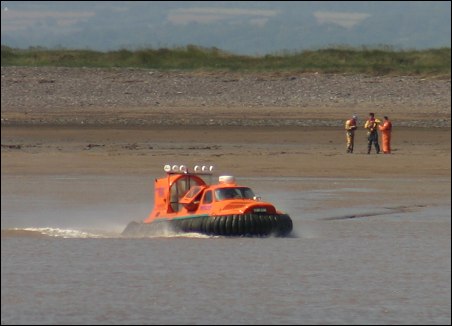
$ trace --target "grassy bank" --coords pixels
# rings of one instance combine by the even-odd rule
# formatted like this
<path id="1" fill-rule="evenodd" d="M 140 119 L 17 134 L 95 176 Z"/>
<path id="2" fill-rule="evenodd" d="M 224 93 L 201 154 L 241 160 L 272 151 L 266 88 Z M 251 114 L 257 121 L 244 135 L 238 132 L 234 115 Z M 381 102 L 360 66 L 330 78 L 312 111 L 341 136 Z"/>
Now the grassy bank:
<path id="1" fill-rule="evenodd" d="M 327 73 L 362 73 L 376 75 L 423 75 L 450 76 L 451 66 L 451 48 L 444 48 L 424 50 L 396 51 L 388 49 L 346 48 L 335 48 L 257 56 L 246 56 L 227 53 L 216 48 L 204 48 L 193 46 L 169 49 L 144 49 L 132 51 L 124 49 L 116 51 L 102 52 L 86 50 L 52 49 L 39 48 L 19 49 L 1 46 L 1 66 L 49 66 L 72 67 L 124 67 L 143 68 L 163 70 L 173 69 L 182 70 L 209 70 L 248 71 L 258 72 L 273 71 L 314 72 Z"/>

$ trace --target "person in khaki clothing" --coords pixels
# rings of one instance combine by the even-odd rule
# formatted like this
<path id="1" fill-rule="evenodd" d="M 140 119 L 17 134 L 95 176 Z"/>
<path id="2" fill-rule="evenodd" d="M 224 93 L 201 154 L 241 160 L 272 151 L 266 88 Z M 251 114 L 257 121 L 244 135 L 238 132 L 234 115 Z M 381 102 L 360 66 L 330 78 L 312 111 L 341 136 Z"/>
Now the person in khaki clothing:
<path id="1" fill-rule="evenodd" d="M 355 132 L 356 128 L 357 130 L 357 116 L 353 115 L 351 119 L 350 119 L 345 122 L 346 138 L 347 149 L 346 152 L 349 153 L 353 153 L 354 144 Z"/>
<path id="2" fill-rule="evenodd" d="M 370 154 L 372 145 L 372 143 L 374 144 L 376 152 L 378 155 L 380 152 L 380 148 L 378 140 L 378 125 L 382 122 L 378 119 L 376 119 L 374 113 L 369 113 L 369 117 L 364 126 L 365 129 L 367 129 L 368 150 L 367 154 Z"/>

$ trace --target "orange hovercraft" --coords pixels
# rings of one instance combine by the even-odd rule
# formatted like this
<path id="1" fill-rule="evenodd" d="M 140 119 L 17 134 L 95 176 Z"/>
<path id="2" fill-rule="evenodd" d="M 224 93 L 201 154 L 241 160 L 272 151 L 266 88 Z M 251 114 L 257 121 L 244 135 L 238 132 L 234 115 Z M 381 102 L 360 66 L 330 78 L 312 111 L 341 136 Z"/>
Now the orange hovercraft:
<path id="1" fill-rule="evenodd" d="M 185 233 L 197 233 L 209 235 L 228 236 L 273 236 L 282 237 L 287 236 L 291 233 L 293 226 L 290 216 L 277 210 L 274 205 L 259 200 L 250 188 L 238 185 L 233 176 L 220 176 L 217 184 L 207 184 L 202 177 L 207 176 L 212 179 L 213 166 L 195 166 L 192 174 L 185 165 L 164 165 L 166 176 L 155 180 L 154 207 L 148 218 L 141 222 L 130 222 L 121 234 L 125 236 L 142 236 L 157 235 L 168 230 Z"/>

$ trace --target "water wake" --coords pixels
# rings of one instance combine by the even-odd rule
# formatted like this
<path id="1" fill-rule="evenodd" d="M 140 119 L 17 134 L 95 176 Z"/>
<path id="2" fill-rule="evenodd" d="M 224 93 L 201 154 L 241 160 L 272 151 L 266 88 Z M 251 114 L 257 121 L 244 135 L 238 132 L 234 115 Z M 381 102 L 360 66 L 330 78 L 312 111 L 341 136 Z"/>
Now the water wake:
<path id="1" fill-rule="evenodd" d="M 89 232 L 72 229 L 66 229 L 47 227 L 42 227 L 40 228 L 34 227 L 28 228 L 14 228 L 1 230 L 1 237 L 17 237 L 40 238 L 54 238 L 77 239 L 102 238 L 108 239 L 117 238 L 139 238 L 137 237 L 129 237 L 116 233 Z M 214 237 L 197 233 L 179 233 L 168 230 L 147 236 L 138 237 L 141 238 L 212 238 Z"/>
<path id="2" fill-rule="evenodd" d="M 2 237 L 47 237 L 70 238 L 105 238 L 110 236 L 81 231 L 82 230 L 69 229 L 53 228 L 49 227 L 37 228 L 31 227 L 29 228 L 15 228 L 2 230 L 1 233 Z"/>

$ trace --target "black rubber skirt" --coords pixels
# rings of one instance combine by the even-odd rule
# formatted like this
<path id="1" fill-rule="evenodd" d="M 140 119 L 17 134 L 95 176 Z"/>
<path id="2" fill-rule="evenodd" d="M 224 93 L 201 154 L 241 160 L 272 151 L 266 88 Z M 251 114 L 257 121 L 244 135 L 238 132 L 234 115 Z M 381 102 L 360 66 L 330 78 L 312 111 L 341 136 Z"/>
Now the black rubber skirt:
<path id="1" fill-rule="evenodd" d="M 143 236 L 158 235 L 166 232 L 187 233 L 199 233 L 208 235 L 229 236 L 247 236 L 251 237 L 256 236 L 262 237 L 269 236 L 283 237 L 287 236 L 291 233 L 293 226 L 290 216 L 286 214 L 272 214 L 268 215 L 258 214 L 233 214 L 235 215 L 211 216 L 200 216 L 185 218 L 181 218 L 170 220 L 157 220 L 151 223 L 145 223 L 131 222 L 121 234 L 125 236 Z"/>

